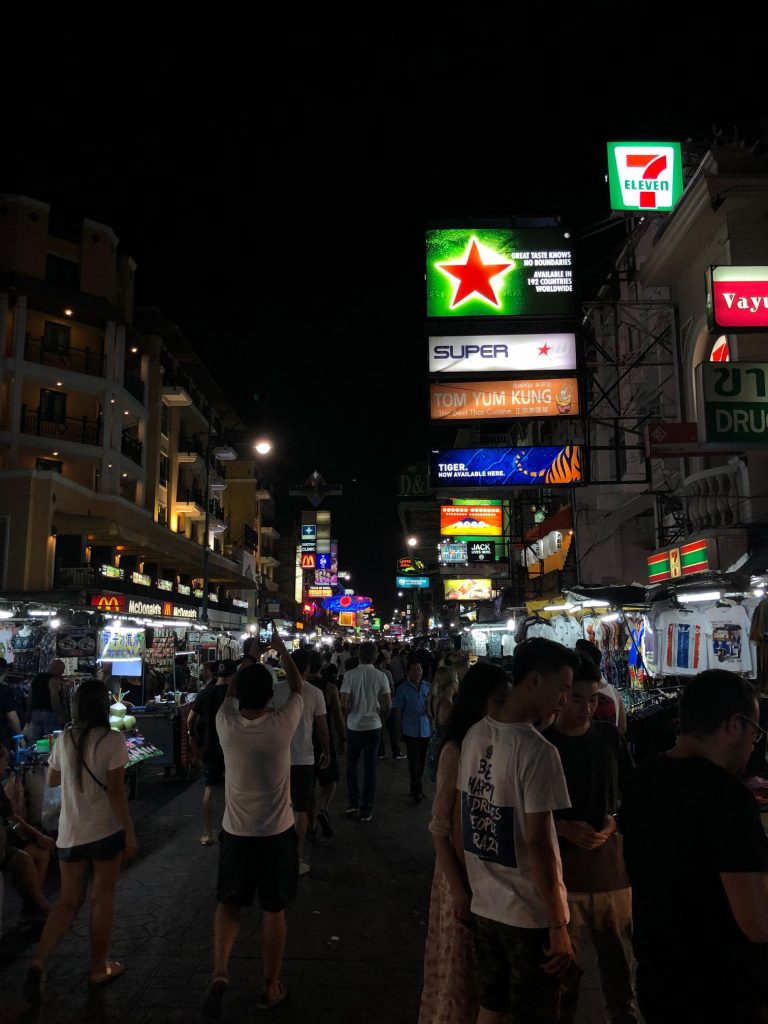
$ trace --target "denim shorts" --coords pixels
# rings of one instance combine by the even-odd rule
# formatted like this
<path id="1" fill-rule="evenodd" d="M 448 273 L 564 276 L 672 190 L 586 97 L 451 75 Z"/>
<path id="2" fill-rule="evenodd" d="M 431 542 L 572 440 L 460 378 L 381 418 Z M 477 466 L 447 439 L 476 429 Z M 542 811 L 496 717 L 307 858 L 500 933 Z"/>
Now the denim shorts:
<path id="1" fill-rule="evenodd" d="M 109 836 L 89 843 L 67 848 L 58 848 L 58 860 L 71 863 L 86 860 L 112 860 L 125 850 L 125 833 L 123 829 Z"/>

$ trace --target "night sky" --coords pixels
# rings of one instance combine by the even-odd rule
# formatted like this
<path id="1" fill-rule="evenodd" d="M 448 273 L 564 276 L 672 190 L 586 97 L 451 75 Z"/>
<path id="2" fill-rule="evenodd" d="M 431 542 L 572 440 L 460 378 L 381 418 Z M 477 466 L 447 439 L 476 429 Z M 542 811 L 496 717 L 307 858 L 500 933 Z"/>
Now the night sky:
<path id="1" fill-rule="evenodd" d="M 356 590 L 372 594 L 390 614 L 396 558 L 404 554 L 396 507 L 396 473 L 408 463 L 425 460 L 428 448 L 423 304 L 423 231 L 427 221 L 558 215 L 575 236 L 577 281 L 585 299 L 604 275 L 622 229 L 612 229 L 583 244 L 578 237 L 609 214 L 604 147 L 606 139 L 706 139 L 715 126 L 731 136 L 735 125 L 753 142 L 761 110 L 752 90 L 756 66 L 742 49 L 726 58 L 693 53 L 687 31 L 624 33 L 610 44 L 596 42 L 597 27 L 538 25 L 488 7 L 485 24 L 458 22 L 441 8 L 426 7 L 417 25 L 407 11 L 378 16 L 353 11 L 282 6 L 279 11 L 240 14 L 227 9 L 216 23 L 135 14 L 119 29 L 73 22 L 69 14 L 17 31 L 15 46 L 4 46 L 6 97 L 0 143 L 0 190 L 41 198 L 59 212 L 109 223 L 138 265 L 136 304 L 159 306 L 185 333 L 246 424 L 275 440 L 274 470 L 279 484 L 303 479 L 314 469 L 344 486 L 344 498 L 330 501 L 343 567 L 351 572 Z"/>

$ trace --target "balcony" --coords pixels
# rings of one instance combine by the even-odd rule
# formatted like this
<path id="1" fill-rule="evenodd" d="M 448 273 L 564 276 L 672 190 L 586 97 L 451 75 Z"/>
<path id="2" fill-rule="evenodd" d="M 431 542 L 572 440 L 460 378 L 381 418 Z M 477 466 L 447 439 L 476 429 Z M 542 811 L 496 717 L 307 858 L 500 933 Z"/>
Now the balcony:
<path id="1" fill-rule="evenodd" d="M 70 441 L 88 445 L 101 446 L 102 442 L 102 422 L 89 420 L 86 417 L 78 418 L 63 417 L 58 419 L 47 418 L 41 409 L 29 409 L 23 404 L 21 408 L 20 431 L 24 433 L 49 438 L 59 441 Z"/>
<path id="2" fill-rule="evenodd" d="M 694 534 L 708 530 L 717 529 L 738 525 L 746 521 L 747 502 L 746 497 L 749 493 L 749 485 L 743 465 L 736 462 L 690 475 L 684 480 L 688 516 Z"/>
<path id="3" fill-rule="evenodd" d="M 55 586 L 79 589 L 96 586 L 98 582 L 97 572 L 93 567 L 87 566 L 79 567 L 58 567 L 55 574 Z"/>
<path id="4" fill-rule="evenodd" d="M 121 438 L 121 453 L 129 458 L 138 465 L 142 466 L 142 458 L 143 444 L 138 439 L 134 438 L 124 431 Z"/>
<path id="5" fill-rule="evenodd" d="M 142 380 L 130 371 L 126 370 L 124 374 L 124 379 L 123 383 L 124 389 L 140 402 L 143 406 L 144 402 L 145 386 Z"/>
<path id="6" fill-rule="evenodd" d="M 176 511 L 193 520 L 204 520 L 205 516 L 205 495 L 200 491 L 193 488 L 179 488 L 177 492 L 176 501 Z"/>
<path id="7" fill-rule="evenodd" d="M 89 348 L 80 348 L 69 345 L 65 347 L 53 346 L 46 343 L 44 339 L 27 336 L 25 340 L 24 357 L 26 361 L 103 378 L 105 374 L 105 357 L 103 353 Z"/>

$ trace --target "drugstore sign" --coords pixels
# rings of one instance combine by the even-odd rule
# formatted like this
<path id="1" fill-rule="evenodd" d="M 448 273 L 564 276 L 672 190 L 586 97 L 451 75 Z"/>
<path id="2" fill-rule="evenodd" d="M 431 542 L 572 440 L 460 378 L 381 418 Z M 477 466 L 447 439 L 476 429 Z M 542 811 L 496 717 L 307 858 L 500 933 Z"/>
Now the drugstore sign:
<path id="1" fill-rule="evenodd" d="M 608 152 L 608 168 L 611 208 L 617 210 L 650 212 L 657 211 L 667 212 L 673 209 L 683 194 L 683 182 L 681 148 L 680 143 L 609 142 L 607 146 Z"/>
<path id="2" fill-rule="evenodd" d="M 711 538 L 696 541 L 655 554 L 647 559 L 649 583 L 658 583 L 668 580 L 686 577 L 714 568 L 715 554 Z"/>
<path id="3" fill-rule="evenodd" d="M 729 329 L 741 332 L 764 331 L 768 328 L 768 266 L 711 266 L 707 274 L 707 309 L 710 329 Z"/>
<path id="4" fill-rule="evenodd" d="M 699 403 L 699 436 L 703 441 L 737 449 L 753 446 L 763 447 L 768 441 L 768 363 L 706 363 L 697 366 Z"/>

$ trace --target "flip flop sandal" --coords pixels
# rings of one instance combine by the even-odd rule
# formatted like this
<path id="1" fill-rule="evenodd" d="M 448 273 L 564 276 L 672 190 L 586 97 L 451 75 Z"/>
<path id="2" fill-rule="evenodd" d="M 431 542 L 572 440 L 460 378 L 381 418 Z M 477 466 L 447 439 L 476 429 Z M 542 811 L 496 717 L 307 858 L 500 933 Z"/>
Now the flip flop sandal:
<path id="1" fill-rule="evenodd" d="M 212 846 L 214 843 L 212 836 L 204 835 L 200 839 L 201 845 L 206 846 Z"/>
<path id="2" fill-rule="evenodd" d="M 271 1010 L 286 999 L 288 995 L 288 990 L 282 982 L 278 982 L 279 988 L 279 993 L 275 996 L 269 996 L 266 992 L 262 992 L 259 1001 L 256 1005 L 257 1009 L 264 1011 Z"/>
<path id="3" fill-rule="evenodd" d="M 106 970 L 104 976 L 96 979 L 89 976 L 89 987 L 96 988 L 107 984 L 114 980 L 123 974 L 126 969 L 124 965 L 110 960 L 106 965 Z"/>
<path id="4" fill-rule="evenodd" d="M 228 985 L 228 979 L 218 977 L 213 979 L 204 997 L 202 1008 L 204 1017 L 210 1019 L 215 1019 L 221 1017 L 221 1006 L 224 993 Z"/>

